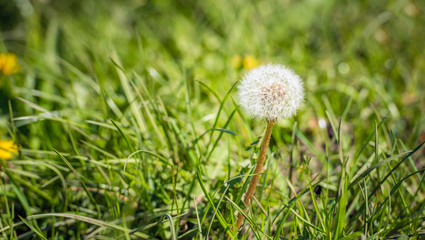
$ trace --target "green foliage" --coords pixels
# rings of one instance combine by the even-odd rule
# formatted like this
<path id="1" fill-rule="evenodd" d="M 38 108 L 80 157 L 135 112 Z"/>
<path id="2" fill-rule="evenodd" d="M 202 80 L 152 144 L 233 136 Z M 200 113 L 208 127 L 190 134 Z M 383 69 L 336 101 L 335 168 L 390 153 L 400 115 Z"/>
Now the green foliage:
<path id="1" fill-rule="evenodd" d="M 421 12 L 425 7 L 421 1 L 338 1 L 334 0 L 276 1 L 217 0 L 213 1 L 19 1 L 0 1 L 1 21 L 0 52 L 13 52 L 19 57 L 20 73 L 0 76 L 0 139 L 12 139 L 19 147 L 19 153 L 11 159 L 0 159 L 0 239 L 257 239 L 423 239 L 425 235 L 424 164 L 425 82 L 424 33 L 425 15 Z M 253 170 L 265 125 L 261 120 L 253 120 L 239 109 L 235 92 L 238 81 L 247 69 L 243 62 L 247 55 L 262 63 L 281 63 L 293 68 L 305 81 L 306 101 L 296 117 L 280 121 L 274 129 L 264 170 L 242 229 L 235 232 L 236 213 L 245 207 L 241 199 Z"/>

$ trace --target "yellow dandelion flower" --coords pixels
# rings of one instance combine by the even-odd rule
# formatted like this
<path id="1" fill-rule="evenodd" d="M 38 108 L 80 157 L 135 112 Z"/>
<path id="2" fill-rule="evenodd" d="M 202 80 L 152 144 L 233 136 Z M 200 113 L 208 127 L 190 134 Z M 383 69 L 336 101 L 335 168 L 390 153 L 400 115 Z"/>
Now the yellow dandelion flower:
<path id="1" fill-rule="evenodd" d="M 231 60 L 231 64 L 234 69 L 237 69 L 241 67 L 242 63 L 242 57 L 240 55 L 237 55 L 233 56 Z"/>
<path id="2" fill-rule="evenodd" d="M 13 141 L 9 140 L 0 140 L 0 159 L 11 159 L 13 155 L 11 154 L 15 154 L 18 153 L 18 149 L 17 145 L 15 145 Z"/>
<path id="3" fill-rule="evenodd" d="M 249 70 L 259 66 L 260 65 L 260 61 L 259 61 L 252 56 L 250 55 L 246 55 L 244 59 L 243 60 L 243 65 L 244 69 L 245 69 Z"/>
<path id="4" fill-rule="evenodd" d="M 0 74 L 10 75 L 18 72 L 20 68 L 18 64 L 17 58 L 15 54 L 11 53 L 0 53 Z"/>

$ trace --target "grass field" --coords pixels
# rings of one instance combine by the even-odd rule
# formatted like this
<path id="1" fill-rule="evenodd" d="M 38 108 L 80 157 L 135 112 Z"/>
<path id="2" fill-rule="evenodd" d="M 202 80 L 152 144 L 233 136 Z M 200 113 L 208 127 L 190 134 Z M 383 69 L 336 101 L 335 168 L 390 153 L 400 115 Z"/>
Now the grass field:
<path id="1" fill-rule="evenodd" d="M 0 108 L 0 239 L 369 239 L 425 239 L 425 96 L 425 13 L 425 2 L 406 0 L 339 1 L 335 0 L 267 1 L 220 0 L 186 1 L 112 0 L 98 1 L 0 0 Z M 234 229 L 237 213 L 245 208 L 242 199 L 256 162 L 266 124 L 264 120 L 254 119 L 239 108 L 237 94 L 238 82 L 249 69 L 267 63 L 285 64 L 300 75 L 305 86 L 305 100 L 296 117 L 280 120 L 274 128 L 265 166 L 243 226 L 238 233 Z"/>

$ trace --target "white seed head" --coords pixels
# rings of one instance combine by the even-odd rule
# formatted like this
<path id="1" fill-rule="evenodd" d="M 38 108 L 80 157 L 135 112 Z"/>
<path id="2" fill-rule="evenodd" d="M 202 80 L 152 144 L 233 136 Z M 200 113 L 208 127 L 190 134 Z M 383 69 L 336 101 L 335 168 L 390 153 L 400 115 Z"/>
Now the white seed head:
<path id="1" fill-rule="evenodd" d="M 303 84 L 299 76 L 289 69 L 282 65 L 274 64 L 270 64 L 268 65 L 263 65 L 248 72 L 243 78 L 240 85 L 238 87 L 238 92 L 240 104 L 244 110 L 255 117 L 264 118 L 267 120 L 277 121 L 281 118 L 287 118 L 295 115 L 303 100 L 304 96 Z"/>

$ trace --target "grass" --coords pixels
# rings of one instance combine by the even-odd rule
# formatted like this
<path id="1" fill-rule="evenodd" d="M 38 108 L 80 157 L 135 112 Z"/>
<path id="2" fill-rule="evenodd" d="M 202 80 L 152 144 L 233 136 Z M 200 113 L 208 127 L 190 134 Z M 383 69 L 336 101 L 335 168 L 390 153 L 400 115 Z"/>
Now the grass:
<path id="1" fill-rule="evenodd" d="M 425 66 L 423 44 L 424 4 L 417 1 L 242 1 L 132 1 L 7 2 L 11 7 L 2 9 L 0 51 L 17 53 L 21 70 L 15 75 L 0 75 L 0 139 L 12 139 L 19 147 L 19 152 L 11 159 L 0 159 L 0 239 L 345 239 L 425 239 L 424 161 L 425 85 L 423 79 Z M 236 93 L 237 82 L 247 70 L 242 61 L 247 55 L 262 63 L 282 63 L 294 69 L 304 80 L 307 100 L 295 118 L 281 120 L 274 128 L 265 167 L 242 229 L 238 234 L 232 230 L 238 212 L 245 208 L 242 198 L 254 168 L 265 124 L 246 115 L 238 107 Z M 20 8 L 6 12 L 19 3 Z"/>

